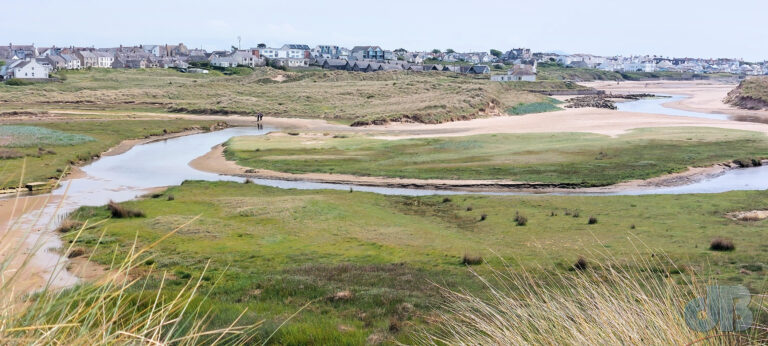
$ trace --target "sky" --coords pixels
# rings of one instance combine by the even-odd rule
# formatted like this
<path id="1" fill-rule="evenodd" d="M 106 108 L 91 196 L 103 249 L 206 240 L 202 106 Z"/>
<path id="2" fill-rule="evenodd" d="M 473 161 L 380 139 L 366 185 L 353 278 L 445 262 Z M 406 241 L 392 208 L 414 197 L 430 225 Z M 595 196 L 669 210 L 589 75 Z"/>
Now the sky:
<path id="1" fill-rule="evenodd" d="M 587 53 L 606 56 L 642 54 L 676 57 L 726 58 L 742 58 L 748 61 L 768 61 L 768 1 L 764 0 L 644 0 L 626 1 L 622 0 L 470 1 L 335 0 L 331 1 L 278 0 L 174 1 L 162 0 L 98 1 L 76 0 L 25 0 L 12 3 L 30 10 L 5 12 L 0 19 L 0 44 L 20 44 L 111 47 L 120 45 L 185 43 L 189 48 L 226 49 L 239 43 L 242 48 L 254 47 L 259 43 L 280 47 L 283 43 L 332 44 L 350 47 L 357 45 L 378 45 L 385 49 L 427 50 L 452 48 L 457 51 L 509 50 L 520 46 L 543 52 Z M 12 0 L 0 0 L 1 5 Z"/>

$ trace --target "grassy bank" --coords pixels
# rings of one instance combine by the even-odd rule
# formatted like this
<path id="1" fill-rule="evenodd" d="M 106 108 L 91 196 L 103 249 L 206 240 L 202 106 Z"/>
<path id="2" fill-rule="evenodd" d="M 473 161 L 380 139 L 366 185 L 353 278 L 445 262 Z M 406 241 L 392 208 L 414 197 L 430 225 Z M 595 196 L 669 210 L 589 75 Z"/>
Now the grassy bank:
<path id="1" fill-rule="evenodd" d="M 171 274 L 165 289 L 176 290 L 200 273 L 211 260 L 200 291 L 209 297 L 214 314 L 211 327 L 225 325 L 244 308 L 249 308 L 242 323 L 265 319 L 265 334 L 307 303 L 312 303 L 278 333 L 275 342 L 287 344 L 359 344 L 369 340 L 397 339 L 408 343 L 415 326 L 428 326 L 444 297 L 430 281 L 452 288 L 463 288 L 482 296 L 482 285 L 461 265 L 462 257 L 480 258 L 497 267 L 504 266 L 497 255 L 509 260 L 512 268 L 541 266 L 530 274 L 538 277 L 570 271 L 579 256 L 608 252 L 618 265 L 632 266 L 629 257 L 668 253 L 680 268 L 652 267 L 653 273 L 668 274 L 677 282 L 693 272 L 760 291 L 765 272 L 768 221 L 740 222 L 725 218 L 726 212 L 766 208 L 767 192 L 737 192 L 714 195 L 629 196 L 596 197 L 526 196 L 485 197 L 481 196 L 417 197 L 386 196 L 360 192 L 283 190 L 250 184 L 197 182 L 187 182 L 153 198 L 127 203 L 123 207 L 143 211 L 146 217 L 110 220 L 80 235 L 74 246 L 89 249 L 101 239 L 102 246 L 92 257 L 102 263 L 111 263 L 114 254 L 124 257 L 134 240 L 149 245 L 199 214 L 200 218 L 157 246 L 142 267 L 146 274 L 153 265 L 158 278 L 164 270 Z M 101 220 L 111 215 L 105 207 L 85 207 L 74 216 L 81 220 Z M 722 253 L 708 250 L 712 239 L 720 236 L 732 239 L 737 249 Z M 148 282 L 149 293 L 158 288 L 158 280 Z M 481 274 L 488 274 L 484 266 L 476 266 Z M 223 274 L 213 290 L 213 282 Z"/>
<path id="2" fill-rule="evenodd" d="M 9 125 L 0 125 L 0 188 L 15 187 L 19 185 L 23 165 L 26 160 L 26 169 L 24 175 L 24 183 L 42 181 L 58 177 L 70 165 L 89 161 L 124 140 L 184 131 L 185 129 L 196 128 L 207 129 L 216 122 L 206 121 L 178 120 L 119 120 L 95 121 L 47 122 L 24 123 Z"/>
<path id="3" fill-rule="evenodd" d="M 742 108 L 756 110 L 768 108 L 768 77 L 752 77 L 741 82 L 740 85 L 729 93 L 725 101 L 727 103 Z"/>
<path id="4" fill-rule="evenodd" d="M 206 114 L 254 113 L 261 112 L 269 116 L 318 118 L 348 122 L 367 122 L 406 118 L 418 122 L 433 123 L 484 116 L 492 106 L 504 109 L 523 103 L 544 102 L 545 97 L 528 91 L 526 85 L 519 83 L 497 83 L 451 73 L 415 73 L 406 71 L 370 73 L 316 70 L 297 72 L 288 72 L 267 68 L 257 68 L 248 74 L 231 76 L 217 75 L 186 74 L 165 69 L 139 70 L 118 70 L 100 69 L 66 72 L 61 75 L 66 79 L 60 83 L 37 84 L 23 87 L 0 86 L 0 109 L 54 108 L 139 110 L 144 111 L 171 111 Z M 553 82 L 535 84 L 536 88 L 575 89 L 581 86 Z"/>
<path id="5" fill-rule="evenodd" d="M 602 135 L 581 133 L 525 134 L 502 134 L 420 139 L 380 140 L 362 136 L 302 135 L 298 136 L 276 135 L 233 138 L 226 149 L 227 158 L 248 167 L 294 173 L 342 173 L 355 175 L 431 179 L 506 179 L 525 182 L 558 183 L 586 186 L 608 185 L 627 180 L 648 178 L 681 171 L 690 166 L 705 166 L 737 159 L 765 158 L 768 153 L 768 137 L 758 133 L 731 130 L 686 127 L 672 128 L 640 129 L 614 138 Z"/>

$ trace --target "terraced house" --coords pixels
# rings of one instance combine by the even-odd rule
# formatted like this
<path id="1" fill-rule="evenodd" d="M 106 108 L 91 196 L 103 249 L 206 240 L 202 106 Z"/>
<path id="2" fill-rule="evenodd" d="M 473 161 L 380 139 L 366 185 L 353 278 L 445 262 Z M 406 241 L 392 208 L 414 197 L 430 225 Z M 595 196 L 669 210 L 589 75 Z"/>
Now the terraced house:
<path id="1" fill-rule="evenodd" d="M 378 46 L 355 46 L 352 50 L 350 54 L 351 59 L 360 60 L 385 60 L 385 51 Z"/>

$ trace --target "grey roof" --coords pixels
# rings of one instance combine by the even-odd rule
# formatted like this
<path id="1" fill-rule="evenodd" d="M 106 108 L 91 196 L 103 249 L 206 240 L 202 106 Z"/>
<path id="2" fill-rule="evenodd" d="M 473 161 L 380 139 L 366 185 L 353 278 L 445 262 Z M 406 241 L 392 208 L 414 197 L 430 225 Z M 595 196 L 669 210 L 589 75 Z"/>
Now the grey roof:
<path id="1" fill-rule="evenodd" d="M 286 47 L 290 49 L 291 49 L 310 50 L 309 46 L 304 44 L 286 44 L 282 47 Z"/>

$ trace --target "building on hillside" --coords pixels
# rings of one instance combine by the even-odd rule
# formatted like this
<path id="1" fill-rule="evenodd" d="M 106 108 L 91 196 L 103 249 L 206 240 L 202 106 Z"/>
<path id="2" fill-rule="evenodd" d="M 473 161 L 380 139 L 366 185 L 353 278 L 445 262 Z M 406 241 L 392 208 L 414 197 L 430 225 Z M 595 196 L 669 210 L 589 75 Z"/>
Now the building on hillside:
<path id="1" fill-rule="evenodd" d="M 466 73 L 469 74 L 490 74 L 491 70 L 489 66 L 485 65 L 473 65 L 468 69 Z"/>
<path id="2" fill-rule="evenodd" d="M 49 69 L 39 63 L 34 59 L 29 59 L 27 60 L 18 60 L 13 62 L 5 68 L 4 79 L 9 79 L 13 78 L 20 79 L 45 79 L 49 78 Z"/>
<path id="3" fill-rule="evenodd" d="M 95 66 L 93 67 L 104 68 L 112 68 L 112 65 L 115 59 L 115 55 L 111 53 L 100 51 L 96 51 L 92 53 L 96 56 L 97 61 Z"/>
<path id="4" fill-rule="evenodd" d="M 350 55 L 350 59 L 357 60 L 385 60 L 385 51 L 378 46 L 356 46 L 351 50 Z"/>
<path id="5" fill-rule="evenodd" d="M 515 65 L 513 68 L 508 70 L 507 74 L 503 75 L 497 75 L 491 76 L 491 81 L 498 81 L 502 82 L 507 81 L 529 81 L 531 82 L 536 81 L 536 73 L 535 66 L 529 65 Z"/>
<path id="6" fill-rule="evenodd" d="M 87 68 L 98 67 L 98 58 L 93 52 L 85 50 L 81 50 L 74 53 L 80 61 L 80 66 L 83 68 Z"/>
<path id="7" fill-rule="evenodd" d="M 63 53 L 59 56 L 65 61 L 64 69 L 71 70 L 81 69 L 80 59 L 74 54 L 67 54 Z"/>

